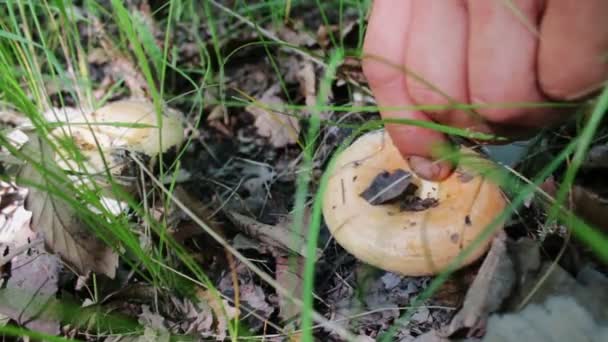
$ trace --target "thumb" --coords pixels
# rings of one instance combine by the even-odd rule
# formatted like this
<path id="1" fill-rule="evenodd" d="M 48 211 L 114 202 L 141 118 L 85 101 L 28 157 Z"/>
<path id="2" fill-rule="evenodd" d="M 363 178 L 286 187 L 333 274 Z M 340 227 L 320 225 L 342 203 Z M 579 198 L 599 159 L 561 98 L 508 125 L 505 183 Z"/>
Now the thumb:
<path id="1" fill-rule="evenodd" d="M 443 144 L 449 144 L 445 136 L 438 132 L 428 129 L 413 126 L 390 124 L 385 126 L 390 136 L 393 143 L 407 161 L 412 171 L 421 178 L 432 181 L 441 181 L 448 177 L 453 171 L 453 166 L 449 161 L 436 159 L 439 157 L 435 152 Z M 383 114 L 384 118 L 388 115 Z M 422 118 L 428 121 L 428 118 Z"/>

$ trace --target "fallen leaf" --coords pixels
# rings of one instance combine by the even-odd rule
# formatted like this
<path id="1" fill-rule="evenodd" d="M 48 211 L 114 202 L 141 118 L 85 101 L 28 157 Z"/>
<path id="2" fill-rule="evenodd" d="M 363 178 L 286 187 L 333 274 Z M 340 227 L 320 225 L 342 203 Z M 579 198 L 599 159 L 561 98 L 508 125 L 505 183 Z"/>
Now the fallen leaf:
<path id="1" fill-rule="evenodd" d="M 11 143 L 16 149 L 20 149 L 29 139 L 26 133 L 19 129 L 15 129 L 6 134 L 6 138 L 10 144 Z"/>
<path id="2" fill-rule="evenodd" d="M 462 309 L 457 313 L 450 324 L 446 334 L 450 335 L 459 330 L 470 327 L 473 332 L 478 327 L 484 325 L 487 317 L 501 306 L 505 298 L 510 294 L 515 282 L 515 273 L 513 264 L 507 253 L 506 238 L 505 232 L 500 232 L 493 240 L 491 248 L 486 257 L 476 277 L 466 295 Z"/>
<path id="3" fill-rule="evenodd" d="M 3 109 L 5 110 L 0 110 L 0 129 L 3 125 L 7 126 L 18 127 L 23 125 L 29 123 L 27 116 L 21 113 Z"/>
<path id="4" fill-rule="evenodd" d="M 315 73 L 314 66 L 311 61 L 305 61 L 302 68 L 297 72 L 297 76 L 300 86 L 300 90 L 301 94 L 305 97 L 305 104 L 310 107 L 315 106 L 317 101 L 316 96 L 316 77 Z"/>
<path id="5" fill-rule="evenodd" d="M 218 340 L 225 340 L 229 325 L 229 321 L 238 316 L 239 310 L 233 307 L 225 300 L 220 300 L 208 290 L 199 289 L 196 296 L 200 300 L 197 304 L 199 311 L 208 312 L 210 308 L 212 310 L 215 324 L 214 331 L 203 331 L 197 330 L 202 337 L 214 337 Z"/>
<path id="6" fill-rule="evenodd" d="M 285 256 L 276 257 L 276 266 L 275 277 L 278 283 L 280 284 L 291 294 L 290 297 L 301 300 L 305 259 L 297 256 L 289 258 Z M 294 304 L 290 299 L 280 294 L 279 295 L 279 315 L 284 321 L 288 321 L 299 315 L 301 311 L 299 307 Z"/>
<path id="7" fill-rule="evenodd" d="M 26 200 L 25 207 L 32 212 L 32 229 L 44 237 L 45 244 L 49 250 L 61 256 L 64 261 L 74 267 L 80 275 L 85 275 L 92 271 L 105 274 L 113 279 L 118 263 L 118 255 L 107 245 L 100 241 L 78 216 L 76 210 L 63 200 L 52 193 L 53 189 L 66 189 L 61 184 L 38 172 L 32 164 L 28 163 L 21 170 L 18 176 L 18 183 L 39 185 L 30 187 L 30 192 Z M 31 137 L 30 142 L 23 148 L 23 152 L 38 163 L 45 166 L 52 174 L 61 175 L 55 162 L 53 150 L 37 137 Z M 68 182 L 66 177 L 63 182 Z"/>
<path id="8" fill-rule="evenodd" d="M 308 107 L 305 111 L 305 116 L 310 116 L 313 110 L 316 110 L 320 119 L 325 120 L 329 119 L 331 113 L 327 111 L 319 111 L 314 109 L 318 102 L 317 95 L 317 86 L 315 70 L 312 61 L 307 60 L 297 64 L 300 68 L 296 73 L 296 77 L 300 86 L 300 92 L 304 97 L 306 106 Z M 323 103 L 326 102 L 327 98 L 319 100 Z M 332 96 L 331 94 L 327 94 L 326 97 Z"/>
<path id="9" fill-rule="evenodd" d="M 163 331 L 158 331 L 151 328 L 145 325 L 144 330 L 144 334 L 140 336 L 133 340 L 133 342 L 167 342 L 171 341 L 171 336 L 169 332 Z"/>
<path id="10" fill-rule="evenodd" d="M 114 47 L 112 42 L 103 28 L 104 26 L 97 18 L 93 16 L 94 23 L 93 26 L 97 32 L 96 33 L 100 38 L 100 43 L 107 54 L 109 62 L 108 69 L 108 73 L 116 80 L 124 80 L 125 84 L 133 97 L 146 97 L 150 92 L 148 84 L 136 64 L 118 49 Z"/>
<path id="11" fill-rule="evenodd" d="M 142 305 L 142 311 L 138 317 L 138 322 L 144 326 L 144 334 L 135 341 L 141 342 L 148 341 L 169 342 L 171 337 L 170 333 L 167 328 L 165 322 L 165 318 L 158 314 L 151 311 L 148 305 Z"/>
<path id="12" fill-rule="evenodd" d="M 24 208 L 25 199 L 28 193 L 28 189 L 13 184 L 0 181 L 0 245 L 17 246 L 25 245 L 30 241 L 35 239 L 35 234 L 30 228 L 30 224 L 32 213 Z"/>
<path id="13" fill-rule="evenodd" d="M 138 321 L 142 324 L 150 327 L 160 331 L 167 331 L 165 324 L 165 318 L 160 315 L 151 311 L 149 306 L 145 304 L 141 306 L 142 311 L 138 317 Z"/>
<path id="14" fill-rule="evenodd" d="M 52 255 L 45 253 L 34 248 L 28 253 L 23 253 L 12 259 L 10 276 L 0 291 L 0 313 L 4 314 L 27 328 L 56 336 L 60 331 L 59 322 L 54 319 L 51 305 L 58 289 L 58 284 L 60 264 L 58 259 Z"/>
<path id="15" fill-rule="evenodd" d="M 270 306 L 266 300 L 266 295 L 261 287 L 250 282 L 251 283 L 242 284 L 240 287 L 240 291 L 241 301 L 245 303 L 252 309 L 256 312 L 263 317 L 268 318 L 270 317 L 274 310 L 274 308 Z"/>
<path id="16" fill-rule="evenodd" d="M 390 290 L 394 288 L 400 284 L 403 278 L 394 273 L 388 272 L 381 277 L 382 281 L 386 290 Z"/>
<path id="17" fill-rule="evenodd" d="M 391 326 L 400 314 L 400 308 L 409 305 L 416 294 L 420 293 L 429 282 L 429 277 L 408 277 L 386 272 L 366 264 L 357 264 L 355 272 L 356 283 L 352 288 L 348 285 L 347 290 L 341 294 L 342 298 L 329 299 L 336 308 L 333 319 L 339 321 L 344 319 L 348 329 L 359 334 L 379 333 Z M 430 311 L 426 306 L 422 306 L 414 313 L 416 322 L 412 321 L 406 325 L 400 326 L 397 335 L 402 338 L 404 334 L 409 336 L 413 329 L 433 325 L 434 318 L 430 316 Z M 413 336 L 411 339 L 399 339 L 405 341 L 414 340 Z"/>
<path id="18" fill-rule="evenodd" d="M 295 46 L 310 46 L 315 45 L 316 41 L 315 37 L 311 35 L 308 31 L 304 29 L 302 21 L 296 21 L 291 29 L 288 25 L 282 25 L 280 30 L 277 32 L 277 36 L 283 40 Z"/>
<path id="19" fill-rule="evenodd" d="M 245 109 L 255 117 L 255 125 L 258 135 L 269 138 L 271 145 L 276 148 L 280 148 L 292 144 L 296 144 L 300 129 L 300 124 L 296 117 L 277 112 L 267 107 L 281 106 L 285 104 L 283 100 L 276 95 L 279 88 L 275 86 L 266 91 L 257 103 L 251 104 Z"/>
<path id="20" fill-rule="evenodd" d="M 185 330 L 186 334 L 190 334 L 197 333 L 203 335 L 210 335 L 214 333 L 212 329 L 213 323 L 214 321 L 212 309 L 206 305 L 198 305 L 185 298 L 183 302 L 176 298 L 172 298 L 173 301 L 179 309 L 182 315 L 188 320 L 187 325 L 184 330 Z"/>

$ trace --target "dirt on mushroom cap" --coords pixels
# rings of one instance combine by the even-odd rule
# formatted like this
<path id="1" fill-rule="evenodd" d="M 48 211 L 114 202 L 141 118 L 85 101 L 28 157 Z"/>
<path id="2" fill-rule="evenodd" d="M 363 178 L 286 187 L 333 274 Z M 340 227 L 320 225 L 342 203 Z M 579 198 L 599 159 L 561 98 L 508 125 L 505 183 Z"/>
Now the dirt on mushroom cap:
<path id="1" fill-rule="evenodd" d="M 324 199 L 323 210 L 326 223 L 339 244 L 360 260 L 385 270 L 411 276 L 436 274 L 442 270 L 488 226 L 504 209 L 506 202 L 498 186 L 478 175 L 470 179 L 455 172 L 446 180 L 438 183 L 425 181 L 413 176 L 411 181 L 419 187 L 419 198 L 436 198 L 437 205 L 421 211 L 402 211 L 397 202 L 373 206 L 360 196 L 378 174 L 385 171 L 392 172 L 399 169 L 410 171 L 409 166 L 393 145 L 388 135 L 383 130 L 369 133 L 361 137 L 340 155 L 330 178 Z M 463 266 L 472 263 L 487 251 L 492 235 L 475 249 L 464 261 Z"/>

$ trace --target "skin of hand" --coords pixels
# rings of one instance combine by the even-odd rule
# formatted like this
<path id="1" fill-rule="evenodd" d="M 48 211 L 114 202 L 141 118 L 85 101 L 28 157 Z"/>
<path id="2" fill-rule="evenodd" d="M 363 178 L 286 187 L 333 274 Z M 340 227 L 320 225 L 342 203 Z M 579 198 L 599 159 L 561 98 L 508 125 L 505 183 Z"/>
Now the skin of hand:
<path id="1" fill-rule="evenodd" d="M 608 14 L 608 0 L 374 0 L 364 43 L 363 71 L 380 107 L 402 107 L 420 105 L 448 105 L 452 102 L 475 105 L 574 100 L 590 94 L 601 88 L 608 77 L 608 26 L 602 21 Z M 542 127 L 562 121 L 573 112 L 544 108 L 511 108 L 482 108 L 475 111 L 478 115 L 471 115 L 470 111 L 450 109 L 435 112 L 414 110 L 380 110 L 383 118 L 401 118 L 431 121 L 455 127 L 514 138 L 526 136 Z M 449 141 L 443 134 L 430 129 L 400 124 L 387 124 L 386 127 L 394 143 L 418 175 L 428 180 L 440 180 L 452 174 L 453 166 L 446 161 L 436 160 L 435 147 Z"/>

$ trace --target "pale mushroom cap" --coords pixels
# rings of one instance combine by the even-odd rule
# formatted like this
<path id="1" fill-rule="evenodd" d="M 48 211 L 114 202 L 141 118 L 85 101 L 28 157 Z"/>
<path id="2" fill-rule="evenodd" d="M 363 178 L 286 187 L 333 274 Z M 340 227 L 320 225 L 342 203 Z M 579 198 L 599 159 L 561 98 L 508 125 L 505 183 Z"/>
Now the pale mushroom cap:
<path id="1" fill-rule="evenodd" d="M 151 125 L 156 127 L 120 127 L 109 125 L 100 125 L 98 131 L 118 141 L 124 141 L 127 147 L 133 150 L 141 152 L 151 156 L 164 152 L 169 148 L 179 144 L 184 140 L 184 131 L 182 125 L 182 121 L 175 115 L 168 115 L 164 109 L 161 117 L 163 121 L 159 123 L 154 105 L 151 102 L 142 100 L 124 100 L 110 103 L 98 109 L 91 114 L 92 120 L 101 123 L 123 123 Z"/>
<path id="2" fill-rule="evenodd" d="M 419 197 L 425 198 L 429 195 L 439 201 L 437 206 L 421 211 L 401 211 L 398 204 L 371 205 L 360 195 L 381 171 L 393 172 L 398 169 L 410 171 L 409 166 L 392 143 L 388 135 L 382 130 L 366 134 L 359 138 L 339 156 L 324 195 L 323 210 L 325 220 L 330 231 L 340 245 L 360 260 L 385 270 L 410 276 L 431 275 L 438 273 L 451 263 L 462 250 L 471 244 L 488 225 L 499 215 L 506 205 L 505 199 L 498 186 L 479 176 L 457 171 L 444 181 L 438 183 L 425 181 L 417 177 L 412 181 L 419 186 Z M 464 261 L 461 267 L 470 264 L 488 250 L 492 235 L 475 249 Z"/>
<path id="3" fill-rule="evenodd" d="M 85 172 L 99 173 L 105 169 L 104 158 L 112 173 L 119 174 L 124 164 L 123 159 L 113 152 L 121 149 L 144 153 L 149 156 L 153 157 L 181 143 L 185 138 L 184 130 L 182 124 L 183 120 L 178 113 L 163 107 L 162 120 L 162 127 L 158 122 L 155 108 L 152 102 L 132 99 L 112 102 L 94 111 L 69 108 L 63 108 L 58 111 L 46 113 L 45 116 L 52 121 L 58 120 L 69 123 L 70 127 L 60 127 L 53 130 L 52 135 L 59 137 L 69 136 L 87 159 Z M 79 168 L 67 152 L 61 151 L 66 161 L 58 159 L 61 167 L 78 170 Z M 137 127 L 129 126 L 134 124 L 142 125 Z"/>

